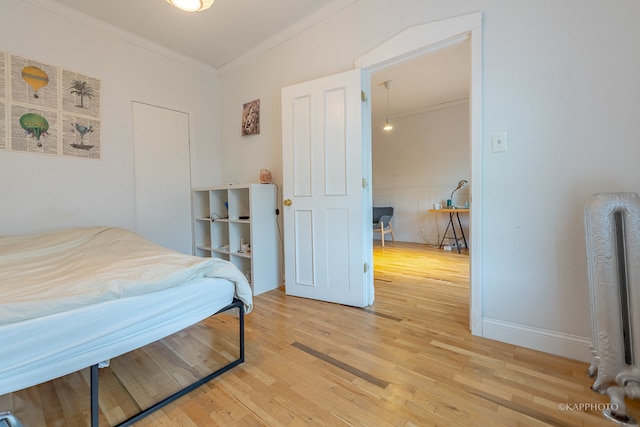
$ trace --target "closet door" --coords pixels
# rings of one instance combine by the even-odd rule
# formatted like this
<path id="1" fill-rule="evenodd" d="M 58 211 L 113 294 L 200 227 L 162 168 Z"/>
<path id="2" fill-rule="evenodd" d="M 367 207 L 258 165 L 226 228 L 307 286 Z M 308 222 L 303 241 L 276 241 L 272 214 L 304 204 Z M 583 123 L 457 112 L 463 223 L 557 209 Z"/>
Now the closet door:
<path id="1" fill-rule="evenodd" d="M 137 233 L 162 246 L 192 255 L 191 192 L 189 139 L 189 117 L 186 113 L 137 102 L 132 102 L 134 141 L 136 209 L 136 229 Z"/>

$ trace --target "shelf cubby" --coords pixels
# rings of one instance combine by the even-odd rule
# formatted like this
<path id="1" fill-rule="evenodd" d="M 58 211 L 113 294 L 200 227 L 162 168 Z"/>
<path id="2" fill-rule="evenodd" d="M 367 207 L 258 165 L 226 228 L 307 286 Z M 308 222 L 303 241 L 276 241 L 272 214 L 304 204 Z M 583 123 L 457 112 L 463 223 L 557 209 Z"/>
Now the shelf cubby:
<path id="1" fill-rule="evenodd" d="M 276 211 L 277 190 L 274 184 L 246 184 L 226 187 L 216 187 L 198 188 L 193 190 L 194 254 L 198 256 L 220 258 L 231 262 L 248 278 L 255 295 L 277 288 L 280 284 L 281 273 L 280 268 L 281 264 Z M 250 251 L 241 252 L 243 243 L 249 245 Z"/>

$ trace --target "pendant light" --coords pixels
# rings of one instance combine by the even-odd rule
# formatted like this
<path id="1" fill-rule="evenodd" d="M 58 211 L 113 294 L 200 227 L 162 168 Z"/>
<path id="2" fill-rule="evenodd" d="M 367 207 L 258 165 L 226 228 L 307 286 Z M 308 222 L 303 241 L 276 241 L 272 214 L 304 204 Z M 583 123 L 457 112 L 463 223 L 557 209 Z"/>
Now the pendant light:
<path id="1" fill-rule="evenodd" d="M 214 2 L 214 0 L 167 0 L 167 2 L 180 9 L 185 11 L 192 12 L 200 11 L 208 9 Z"/>
<path id="2" fill-rule="evenodd" d="M 387 111 L 385 125 L 382 130 L 389 131 L 393 129 L 393 127 L 389 121 L 389 88 L 390 86 L 393 82 L 393 80 L 388 80 L 384 82 L 384 85 L 386 89 L 387 95 Z"/>

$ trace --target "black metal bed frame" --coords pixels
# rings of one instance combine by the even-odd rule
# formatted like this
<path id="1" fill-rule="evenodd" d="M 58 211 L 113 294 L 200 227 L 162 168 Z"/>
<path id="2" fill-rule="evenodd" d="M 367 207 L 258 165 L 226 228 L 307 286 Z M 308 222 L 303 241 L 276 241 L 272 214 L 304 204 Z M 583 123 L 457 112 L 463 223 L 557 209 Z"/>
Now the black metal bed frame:
<path id="1" fill-rule="evenodd" d="M 235 300 L 212 315 L 216 315 L 234 308 L 239 308 L 239 357 L 221 368 L 200 379 L 160 401 L 148 408 L 143 410 L 115 427 L 124 427 L 129 426 L 150 414 L 174 401 L 236 366 L 244 362 L 244 308 L 243 304 L 240 300 L 234 299 Z M 98 364 L 90 366 L 91 409 L 91 427 L 99 427 L 99 403 L 98 392 L 99 388 L 98 379 Z"/>

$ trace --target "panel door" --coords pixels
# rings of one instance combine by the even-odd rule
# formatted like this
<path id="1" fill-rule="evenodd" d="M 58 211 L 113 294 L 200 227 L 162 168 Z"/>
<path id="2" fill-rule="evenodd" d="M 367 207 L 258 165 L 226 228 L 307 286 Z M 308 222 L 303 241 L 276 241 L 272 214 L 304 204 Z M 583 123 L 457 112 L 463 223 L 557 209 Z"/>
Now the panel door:
<path id="1" fill-rule="evenodd" d="M 373 286 L 370 274 L 366 273 L 365 261 L 366 235 L 363 225 L 365 220 L 363 179 L 361 70 L 353 70 L 348 72 L 288 87 L 282 90 L 283 132 L 283 171 L 285 274 L 286 293 L 291 295 L 362 307 L 373 302 Z"/>

